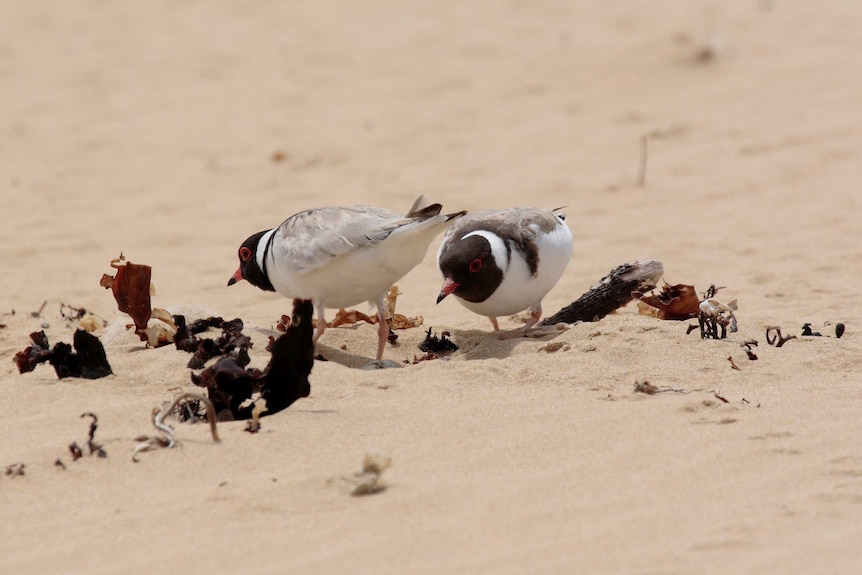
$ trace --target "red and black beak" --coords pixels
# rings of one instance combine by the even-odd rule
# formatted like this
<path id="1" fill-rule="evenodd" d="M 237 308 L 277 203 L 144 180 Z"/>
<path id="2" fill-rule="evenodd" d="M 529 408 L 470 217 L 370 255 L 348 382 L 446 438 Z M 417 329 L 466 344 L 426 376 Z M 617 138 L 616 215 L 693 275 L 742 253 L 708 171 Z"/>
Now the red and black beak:
<path id="1" fill-rule="evenodd" d="M 228 281 L 227 286 L 230 286 L 244 279 L 244 278 L 242 274 L 241 268 L 238 268 Z"/>
<path id="2" fill-rule="evenodd" d="M 437 304 L 439 304 L 442 300 L 453 292 L 461 285 L 454 281 L 450 278 L 445 278 L 443 285 L 439 294 L 437 298 Z"/>

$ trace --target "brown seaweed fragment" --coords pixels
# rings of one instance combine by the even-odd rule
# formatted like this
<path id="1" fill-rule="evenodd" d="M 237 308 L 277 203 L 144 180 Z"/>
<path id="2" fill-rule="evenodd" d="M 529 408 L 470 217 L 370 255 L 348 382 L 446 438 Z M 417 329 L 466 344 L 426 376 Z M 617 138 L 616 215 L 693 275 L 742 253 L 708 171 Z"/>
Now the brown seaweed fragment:
<path id="1" fill-rule="evenodd" d="M 219 420 L 240 420 L 251 419 L 256 408 L 255 402 L 262 399 L 266 402 L 266 410 L 259 412 L 261 416 L 271 415 L 288 407 L 297 400 L 310 394 L 310 385 L 308 378 L 314 363 L 312 333 L 313 304 L 309 301 L 296 299 L 294 303 L 293 315 L 287 331 L 272 343 L 270 363 L 263 370 L 245 369 L 230 357 L 223 357 L 197 375 L 192 373 L 191 378 L 195 385 L 207 388 L 209 398 L 213 403 Z"/>
<path id="2" fill-rule="evenodd" d="M 20 373 L 26 373 L 34 370 L 38 364 L 48 361 L 51 356 L 51 352 L 48 340 L 44 331 L 30 333 L 31 345 L 27 347 L 23 350 L 15 354 L 14 359 Z"/>
<path id="3" fill-rule="evenodd" d="M 99 283 L 104 288 L 111 289 L 120 311 L 129 315 L 134 322 L 135 332 L 141 340 L 153 347 L 159 347 L 173 342 L 176 328 L 169 313 L 162 309 L 151 307 L 151 296 L 154 291 L 151 281 L 152 270 L 150 266 L 128 262 L 121 253 L 119 257 L 111 261 L 111 266 L 117 270 L 114 277 L 104 273 Z M 151 318 L 157 321 L 152 325 L 148 325 Z"/>
<path id="4" fill-rule="evenodd" d="M 17 353 L 14 359 L 20 373 L 33 371 L 39 363 L 49 362 L 54 368 L 59 380 L 68 377 L 77 377 L 91 379 L 97 379 L 112 374 L 111 368 L 107 360 L 104 348 L 98 338 L 79 328 L 73 336 L 73 346 L 63 342 L 58 343 L 49 351 L 49 344 L 44 331 L 30 333 L 32 345 Z M 72 351 L 74 345 L 75 352 Z"/>
<path id="5" fill-rule="evenodd" d="M 651 315 L 664 320 L 685 320 L 699 316 L 700 299 L 693 285 L 681 284 L 672 285 L 665 283 L 658 294 L 651 293 L 640 297 L 638 306 L 641 315 Z"/>

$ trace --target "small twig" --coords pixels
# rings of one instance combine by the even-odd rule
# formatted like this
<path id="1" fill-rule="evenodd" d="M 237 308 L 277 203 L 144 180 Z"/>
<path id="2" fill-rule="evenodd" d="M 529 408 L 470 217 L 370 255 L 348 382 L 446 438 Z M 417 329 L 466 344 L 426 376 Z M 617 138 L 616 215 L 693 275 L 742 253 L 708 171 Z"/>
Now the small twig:
<path id="1" fill-rule="evenodd" d="M 728 360 L 732 369 L 740 371 L 740 369 L 735 363 L 732 357 L 733 356 L 728 356 Z"/>
<path id="2" fill-rule="evenodd" d="M 37 318 L 40 317 L 47 304 L 47 300 L 44 300 L 38 310 L 30 313 L 31 317 Z"/>
<path id="3" fill-rule="evenodd" d="M 798 337 L 794 335 L 789 335 L 791 336 L 781 337 L 776 344 L 776 347 L 779 348 L 789 341 Z"/>
<path id="4" fill-rule="evenodd" d="M 645 184 L 648 155 L 648 134 L 642 134 L 640 140 L 639 172 L 638 176 L 637 185 L 643 187 Z"/>
<path id="5" fill-rule="evenodd" d="M 725 403 L 729 403 L 729 400 L 722 396 L 716 391 L 713 392 L 713 393 L 716 398 Z"/>
<path id="6" fill-rule="evenodd" d="M 782 347 L 788 340 L 796 339 L 796 335 L 783 336 L 779 327 L 775 326 L 768 326 L 766 330 L 766 340 L 769 345 L 775 345 L 775 347 Z M 774 331 L 775 333 L 774 337 L 769 334 Z"/>

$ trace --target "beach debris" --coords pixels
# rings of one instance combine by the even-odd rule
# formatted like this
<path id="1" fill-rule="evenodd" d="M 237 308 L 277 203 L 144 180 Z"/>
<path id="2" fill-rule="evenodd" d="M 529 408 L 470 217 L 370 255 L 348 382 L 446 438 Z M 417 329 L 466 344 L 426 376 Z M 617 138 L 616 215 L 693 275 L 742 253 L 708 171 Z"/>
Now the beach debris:
<path id="1" fill-rule="evenodd" d="M 107 457 L 107 453 L 104 449 L 102 444 L 96 442 L 94 438 L 98 425 L 98 418 L 94 413 L 86 412 L 80 415 L 81 418 L 89 417 L 91 420 L 88 431 L 87 447 L 89 456 L 95 455 L 101 458 Z M 71 455 L 73 461 L 76 461 L 84 456 L 84 452 L 77 442 L 73 442 L 68 445 L 68 449 Z M 54 465 L 66 469 L 60 458 L 56 459 Z"/>
<path id="2" fill-rule="evenodd" d="M 386 487 L 381 478 L 384 471 L 391 466 L 392 458 L 379 450 L 369 450 L 363 457 L 360 471 L 349 476 L 343 476 L 338 478 L 330 479 L 327 483 L 336 484 L 351 496 L 362 496 L 374 494 L 384 491 Z"/>
<path id="3" fill-rule="evenodd" d="M 38 309 L 37 311 L 30 312 L 30 317 L 35 318 L 39 318 L 44 310 L 47 304 L 47 300 L 44 300 L 41 305 Z"/>
<path id="4" fill-rule="evenodd" d="M 189 361 L 187 365 L 190 369 L 203 369 L 207 361 L 215 357 L 230 357 L 241 367 L 247 366 L 250 362 L 249 349 L 252 345 L 251 338 L 242 334 L 243 322 L 239 317 L 227 322 L 220 317 L 211 317 L 194 321 L 191 325 L 187 326 L 185 317 L 181 315 L 174 315 L 173 319 L 177 328 L 174 342 L 177 349 L 193 353 L 193 357 Z M 196 335 L 210 328 L 222 329 L 222 335 L 216 339 L 206 338 L 197 338 Z"/>
<path id="5" fill-rule="evenodd" d="M 424 361 L 429 361 L 441 358 L 440 356 L 432 352 L 428 352 L 421 356 L 414 355 L 413 359 L 412 361 L 408 359 L 403 360 L 403 363 L 409 365 L 415 365 Z"/>
<path id="6" fill-rule="evenodd" d="M 260 418 L 261 414 L 266 410 L 266 399 L 260 398 L 252 403 L 251 419 L 247 420 L 244 431 L 251 433 L 256 433 L 261 429 Z"/>
<path id="7" fill-rule="evenodd" d="M 25 471 L 26 465 L 23 463 L 13 463 L 15 464 L 8 465 L 5 469 L 5 475 L 10 477 L 25 476 Z"/>
<path id="8" fill-rule="evenodd" d="M 719 394 L 718 390 L 714 391 L 713 392 L 714 397 L 715 397 L 724 403 L 729 403 L 729 400 Z"/>
<path id="9" fill-rule="evenodd" d="M 812 330 L 810 323 L 803 323 L 802 329 L 801 336 L 808 336 L 821 337 L 822 333 Z"/>
<path id="10" fill-rule="evenodd" d="M 685 320 L 700 316 L 700 300 L 693 285 L 681 284 L 671 285 L 665 282 L 658 294 L 650 293 L 646 295 L 637 294 L 639 313 L 665 320 Z"/>
<path id="11" fill-rule="evenodd" d="M 283 314 L 280 319 L 276 324 L 275 329 L 280 332 L 285 333 L 290 324 L 290 316 Z"/>
<path id="12" fill-rule="evenodd" d="M 637 380 L 639 381 L 635 381 L 634 388 L 634 393 L 643 393 L 648 395 L 652 395 L 658 392 L 658 388 L 647 380 L 641 381 Z"/>
<path id="13" fill-rule="evenodd" d="M 845 324 L 843 323 L 837 323 L 835 326 L 835 332 L 836 338 L 840 339 L 843 335 L 845 331 Z"/>
<path id="14" fill-rule="evenodd" d="M 77 329 L 73 336 L 73 345 L 61 341 L 50 348 L 49 343 L 44 331 L 34 332 L 30 334 L 31 345 L 15 355 L 14 360 L 20 373 L 32 372 L 38 364 L 48 362 L 53 366 L 59 379 L 70 377 L 76 377 L 90 379 L 97 379 L 112 374 L 111 368 L 107 360 L 104 348 L 97 337 L 81 329 Z"/>
<path id="15" fill-rule="evenodd" d="M 295 299 L 292 318 L 286 332 L 271 344 L 271 359 L 264 369 L 245 369 L 232 357 L 224 356 L 198 374 L 191 374 L 191 380 L 195 385 L 207 388 L 209 398 L 213 404 L 217 418 L 221 421 L 251 419 L 256 400 L 263 399 L 266 403 L 265 411 L 259 412 L 260 416 L 272 415 L 288 407 L 297 400 L 310 394 L 310 385 L 308 378 L 314 362 L 312 331 L 313 304 L 309 301 Z"/>
<path id="16" fill-rule="evenodd" d="M 737 299 L 726 304 L 715 298 L 714 293 L 719 289 L 712 285 L 704 295 L 704 299 L 699 304 L 699 325 L 702 339 L 722 339 L 726 338 L 728 325 L 732 334 L 737 331 L 737 324 L 734 312 L 737 308 Z"/>
<path id="17" fill-rule="evenodd" d="M 87 310 L 83 308 L 79 308 L 60 302 L 60 313 L 61 317 L 67 321 L 72 322 L 77 321 L 86 316 Z"/>
<path id="18" fill-rule="evenodd" d="M 442 332 L 440 337 L 432 334 L 432 328 L 429 328 L 426 332 L 426 336 L 423 341 L 419 343 L 418 347 L 421 352 L 428 352 L 436 354 L 457 351 L 458 347 L 449 337 L 451 334 L 447 331 Z"/>
<path id="19" fill-rule="evenodd" d="M 217 432 L 216 415 L 213 405 L 208 398 L 198 393 L 186 392 L 179 395 L 168 405 L 161 408 L 154 407 L 151 416 L 151 422 L 159 434 L 151 436 L 143 435 L 134 438 L 138 442 L 132 454 L 132 462 L 138 462 L 138 453 L 164 448 L 170 449 L 179 444 L 175 438 L 173 430 L 170 426 L 164 423 L 164 419 L 169 415 L 176 412 L 177 406 L 184 400 L 193 399 L 204 404 L 206 410 L 212 438 L 214 443 L 221 443 Z"/>
<path id="20" fill-rule="evenodd" d="M 664 270 L 662 262 L 647 259 L 622 264 L 612 270 L 576 300 L 541 322 L 539 326 L 548 326 L 562 323 L 569 324 L 580 322 L 594 322 L 624 306 L 644 292 L 654 289 Z"/>
<path id="21" fill-rule="evenodd" d="M 793 335 L 785 336 L 782 335 L 780 327 L 776 326 L 768 326 L 766 329 L 766 340 L 769 345 L 773 345 L 778 348 L 782 347 L 786 343 L 791 340 L 796 338 L 797 336 Z M 774 335 L 770 334 L 774 331 Z"/>
<path id="22" fill-rule="evenodd" d="M 56 458 L 58 459 L 55 459 L 54 466 L 60 468 L 64 470 L 66 469 L 66 467 L 62 460 L 60 458 Z"/>
<path id="23" fill-rule="evenodd" d="M 758 359 L 758 356 L 754 352 L 752 348 L 758 346 L 758 341 L 754 339 L 749 339 L 742 342 L 740 346 L 745 352 L 749 360 L 753 361 Z"/>
<path id="24" fill-rule="evenodd" d="M 72 456 L 73 461 L 76 461 L 82 457 L 83 457 L 83 451 L 77 443 L 78 442 L 74 442 L 69 444 L 68 448 Z"/>
<path id="25" fill-rule="evenodd" d="M 382 359 L 380 360 L 373 360 L 363 365 L 358 369 L 368 371 L 387 369 L 392 368 L 400 368 L 403 366 L 392 360 L 388 359 Z"/>
<path id="26" fill-rule="evenodd" d="M 681 394 L 688 394 L 692 392 L 681 388 L 675 388 L 667 386 L 658 387 L 646 380 L 636 380 L 634 384 L 634 393 L 643 393 L 648 395 L 652 395 L 669 392 Z M 696 391 L 703 391 L 701 390 L 693 390 Z"/>
<path id="27" fill-rule="evenodd" d="M 95 454 L 100 457 L 106 457 L 107 455 L 101 444 L 95 442 L 94 437 L 96 431 L 98 427 L 98 418 L 94 413 L 86 412 L 80 415 L 81 418 L 88 417 L 92 419 L 88 432 L 88 438 L 87 443 L 89 455 Z"/>
<path id="28" fill-rule="evenodd" d="M 727 360 L 729 361 L 731 368 L 735 370 L 740 371 L 740 369 L 735 363 L 732 357 L 733 356 L 728 356 Z"/>
<path id="29" fill-rule="evenodd" d="M 206 403 L 201 401 L 197 394 L 193 394 L 195 396 L 182 398 L 177 403 L 170 415 L 175 415 L 179 422 L 183 423 L 187 422 L 192 423 L 197 423 L 208 419 L 208 413 L 206 407 Z"/>
<path id="30" fill-rule="evenodd" d="M 132 318 L 134 325 L 128 324 L 127 328 L 134 327 L 137 335 L 151 347 L 159 347 L 173 342 L 177 329 L 170 314 L 165 309 L 151 307 L 151 296 L 155 294 L 155 290 L 151 282 L 152 268 L 147 265 L 135 264 L 126 260 L 121 252 L 119 257 L 112 260 L 110 266 L 117 270 L 114 276 L 103 274 L 99 284 L 106 289 L 111 289 L 120 311 L 127 314 Z"/>

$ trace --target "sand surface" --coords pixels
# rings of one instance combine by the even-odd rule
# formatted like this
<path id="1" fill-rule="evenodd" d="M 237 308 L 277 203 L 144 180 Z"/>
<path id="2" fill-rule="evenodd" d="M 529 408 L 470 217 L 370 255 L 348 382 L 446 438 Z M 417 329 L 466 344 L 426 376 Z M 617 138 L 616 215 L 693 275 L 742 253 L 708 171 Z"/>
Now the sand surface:
<path id="1" fill-rule="evenodd" d="M 862 433 L 860 272 L 862 129 L 862 4 L 854 0 L 792 1 L 472 2 L 127 2 L 6 0 L 0 8 L 0 252 L 4 266 L 0 282 L 0 468 L 24 462 L 25 476 L 0 476 L 0 573 L 231 573 L 860 573 L 862 567 Z M 128 320 L 98 281 L 116 255 L 152 266 L 157 306 L 194 315 L 241 317 L 254 341 L 253 366 L 266 365 L 265 337 L 291 302 L 246 284 L 226 288 L 241 240 L 309 207 L 358 203 L 405 209 L 421 193 L 452 211 L 523 205 L 565 206 L 576 247 L 563 278 L 543 302 L 546 313 L 555 313 L 620 263 L 646 257 L 661 260 L 670 283 L 728 286 L 718 296 L 739 301 L 739 331 L 719 342 L 685 334 L 686 324 L 641 316 L 632 304 L 613 315 L 540 339 L 499 340 L 486 321 L 448 300 L 434 305 L 441 281 L 432 255 L 400 281 L 399 312 L 426 320 L 385 352 L 395 362 L 412 359 L 427 327 L 449 331 L 462 349 L 450 358 L 376 372 L 355 370 L 375 354 L 375 328 L 364 325 L 327 331 L 318 350 L 333 361 L 314 364 L 311 396 L 266 419 L 259 434 L 246 433 L 242 422 L 221 424 L 222 444 L 212 445 L 205 426 L 173 423 L 183 448 L 131 456 L 137 434 L 151 433 L 150 410 L 191 387 L 186 354 L 171 347 L 148 349 L 123 327 Z M 45 322 L 50 342 L 70 341 L 75 325 L 60 316 L 60 303 L 84 307 L 109 321 L 99 333 L 115 375 L 100 380 L 58 379 L 49 365 L 20 376 L 11 358 Z M 393 458 L 383 493 L 349 497 L 332 480 L 356 471 L 365 452 L 377 449 Z M 67 444 L 87 441 L 85 412 L 96 412 L 107 458 L 70 459 Z M 768 324 L 798 336 L 805 321 L 825 335 L 771 347 L 763 338 Z M 633 392 L 635 380 L 682 391 L 652 395 Z M 748 361 L 738 343 L 756 338 L 758 361 Z M 645 178 L 639 185 L 640 141 L 649 142 Z M 848 326 L 843 339 L 833 337 L 837 321 Z"/>

